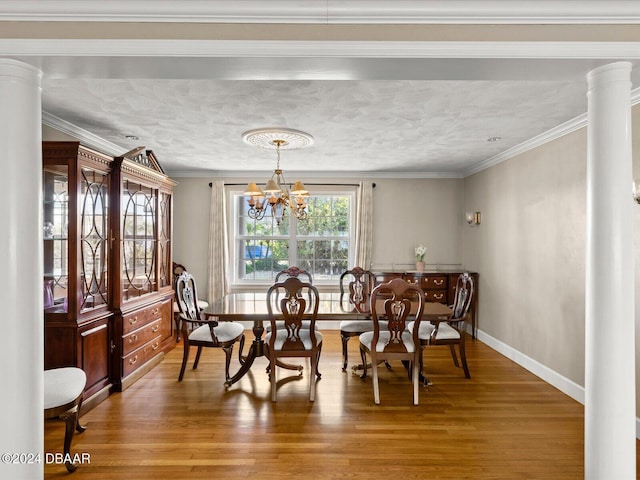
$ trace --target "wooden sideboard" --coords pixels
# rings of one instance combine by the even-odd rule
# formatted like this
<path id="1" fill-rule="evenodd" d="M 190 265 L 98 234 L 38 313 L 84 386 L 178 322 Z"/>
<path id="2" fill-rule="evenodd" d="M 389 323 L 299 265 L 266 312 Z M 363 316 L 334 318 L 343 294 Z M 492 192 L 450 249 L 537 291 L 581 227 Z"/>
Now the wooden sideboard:
<path id="1" fill-rule="evenodd" d="M 381 272 L 374 272 L 377 283 L 385 282 L 395 278 L 402 278 L 408 282 L 420 286 L 424 292 L 426 300 L 430 302 L 436 302 L 451 305 L 454 300 L 456 283 L 458 278 L 462 271 L 427 271 L 423 272 L 413 271 L 385 271 Z M 474 293 L 471 305 L 471 329 L 472 337 L 476 338 L 477 328 L 478 284 L 478 273 L 474 272 L 467 272 L 474 279 Z"/>

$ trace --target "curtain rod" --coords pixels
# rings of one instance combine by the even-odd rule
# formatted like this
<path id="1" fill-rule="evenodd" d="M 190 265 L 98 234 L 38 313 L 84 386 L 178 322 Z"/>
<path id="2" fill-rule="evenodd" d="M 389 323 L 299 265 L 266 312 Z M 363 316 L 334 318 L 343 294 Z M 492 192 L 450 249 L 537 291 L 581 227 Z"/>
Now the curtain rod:
<path id="1" fill-rule="evenodd" d="M 311 183 L 305 182 L 305 185 L 320 186 L 359 186 L 359 184 L 337 183 Z M 237 186 L 246 185 L 246 181 L 245 183 L 224 183 L 225 186 Z M 209 182 L 209 187 L 213 186 L 213 182 Z M 372 183 L 372 187 L 374 188 L 376 187 L 376 183 Z"/>

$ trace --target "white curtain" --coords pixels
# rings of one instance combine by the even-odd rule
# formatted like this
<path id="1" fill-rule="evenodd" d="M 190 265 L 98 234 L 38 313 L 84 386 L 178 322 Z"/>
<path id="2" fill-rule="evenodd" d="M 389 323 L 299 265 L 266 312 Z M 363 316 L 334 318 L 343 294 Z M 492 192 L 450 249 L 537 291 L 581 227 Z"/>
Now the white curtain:
<path id="1" fill-rule="evenodd" d="M 227 291 L 226 269 L 228 254 L 227 248 L 226 207 L 226 198 L 224 190 L 224 183 L 220 180 L 215 180 L 212 185 L 211 192 L 210 215 L 209 249 L 208 256 L 208 278 L 207 301 L 210 303 L 224 296 Z"/>
<path id="2" fill-rule="evenodd" d="M 360 182 L 358 192 L 356 216 L 356 237 L 355 260 L 355 266 L 359 266 L 365 269 L 371 269 L 372 256 L 372 229 L 373 207 L 373 186 L 371 182 Z"/>

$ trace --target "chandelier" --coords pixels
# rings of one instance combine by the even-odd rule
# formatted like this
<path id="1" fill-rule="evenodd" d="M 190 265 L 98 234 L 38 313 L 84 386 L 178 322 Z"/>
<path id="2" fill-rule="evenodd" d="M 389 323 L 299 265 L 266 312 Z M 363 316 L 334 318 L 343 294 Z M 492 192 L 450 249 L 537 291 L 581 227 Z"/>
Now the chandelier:
<path id="1" fill-rule="evenodd" d="M 242 134 L 243 140 L 249 145 L 276 150 L 276 168 L 265 186 L 261 189 L 254 181 L 248 184 L 244 195 L 248 197 L 248 215 L 251 219 L 262 220 L 269 209 L 278 226 L 284 220 L 287 209 L 299 220 L 306 220 L 308 216 L 306 200 L 309 194 L 302 181 L 295 181 L 292 187 L 287 183 L 280 167 L 280 151 L 286 149 L 295 149 L 308 147 L 315 141 L 311 135 L 297 130 L 281 128 L 264 128 L 247 131 Z"/>

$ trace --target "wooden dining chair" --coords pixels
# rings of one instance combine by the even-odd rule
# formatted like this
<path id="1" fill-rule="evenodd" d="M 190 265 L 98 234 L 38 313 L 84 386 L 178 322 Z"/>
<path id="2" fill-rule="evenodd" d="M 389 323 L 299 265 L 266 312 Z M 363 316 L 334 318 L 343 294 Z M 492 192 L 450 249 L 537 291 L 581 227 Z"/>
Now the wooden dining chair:
<path id="1" fill-rule="evenodd" d="M 176 341 L 180 341 L 181 337 L 181 330 L 180 313 L 177 298 L 174 302 L 173 307 L 174 322 L 176 330 Z M 175 289 L 176 281 L 181 274 L 188 271 L 184 265 L 175 262 L 174 261 L 172 265 L 173 271 L 173 277 L 174 291 Z M 200 310 L 203 310 L 209 306 L 208 302 L 199 298 L 197 301 L 197 305 Z"/>
<path id="2" fill-rule="evenodd" d="M 309 376 L 309 399 L 312 403 L 315 399 L 316 387 L 316 379 L 321 377 L 318 367 L 322 346 L 322 335 L 315 327 L 319 304 L 319 294 L 317 288 L 308 282 L 304 282 L 296 277 L 290 277 L 282 282 L 273 284 L 267 292 L 267 305 L 270 324 L 271 328 L 265 338 L 265 346 L 270 362 L 271 400 L 277 402 L 277 371 L 282 357 L 306 357 L 310 359 L 311 369 Z M 303 328 L 303 322 L 308 322 L 308 328 Z"/>
<path id="3" fill-rule="evenodd" d="M 313 282 L 312 275 L 307 271 L 300 268 L 296 266 L 291 266 L 288 268 L 280 271 L 276 274 L 274 283 L 280 283 L 284 282 L 287 278 L 298 278 L 303 281 L 312 284 Z M 276 291 L 276 295 L 274 296 L 274 300 L 276 304 L 279 299 L 280 291 Z M 303 328 L 308 328 L 310 323 L 306 320 L 303 324 Z M 271 329 L 271 325 L 269 323 L 264 330 L 268 333 Z M 307 292 L 307 296 L 309 301 L 311 301 L 311 296 L 309 292 Z M 281 322 L 279 325 L 282 326 Z"/>
<path id="4" fill-rule="evenodd" d="M 383 360 L 400 360 L 408 363 L 413 386 L 413 404 L 418 406 L 419 398 L 419 364 L 421 353 L 421 346 L 417 335 L 424 310 L 424 294 L 418 285 L 410 284 L 400 278 L 395 278 L 388 282 L 377 285 L 373 290 L 371 296 L 371 312 L 374 330 L 363 333 L 359 336 L 362 361 L 364 368 L 362 378 L 366 378 L 367 368 L 366 355 L 370 355 L 375 404 L 380 404 L 378 377 L 378 363 Z M 407 324 L 411 319 L 417 327 L 413 334 L 407 330 Z"/>
<path id="5" fill-rule="evenodd" d="M 370 302 L 371 292 L 375 285 L 375 275 L 370 271 L 356 266 L 351 269 L 344 271 L 341 275 L 339 280 L 340 290 L 340 306 L 342 310 L 349 311 L 355 311 L 363 314 L 370 315 L 371 311 Z M 373 323 L 371 318 L 359 320 L 345 320 L 341 321 L 339 326 L 342 345 L 343 366 L 342 370 L 346 372 L 348 361 L 348 342 L 350 338 L 358 336 L 365 332 L 373 330 Z"/>
<path id="6" fill-rule="evenodd" d="M 229 368 L 235 342 L 240 342 L 239 355 L 240 362 L 243 363 L 242 354 L 244 343 L 244 326 L 237 322 L 219 322 L 213 319 L 206 319 L 201 316 L 201 311 L 197 305 L 197 291 L 195 281 L 192 275 L 185 271 L 179 275 L 176 281 L 176 297 L 180 312 L 182 327 L 182 333 L 184 341 L 183 359 L 178 381 L 182 381 L 188 361 L 190 348 L 192 346 L 198 347 L 193 366 L 194 371 L 197 368 L 203 348 L 222 348 L 226 355 L 225 370 L 225 380 L 230 380 Z"/>
<path id="7" fill-rule="evenodd" d="M 312 275 L 307 271 L 300 268 L 296 266 L 291 266 L 288 268 L 280 271 L 276 274 L 274 283 L 282 282 L 288 278 L 298 278 L 304 281 L 309 283 L 313 283 L 312 279 Z"/>
<path id="8" fill-rule="evenodd" d="M 418 335 L 422 346 L 437 345 L 448 345 L 455 366 L 460 368 L 455 347 L 458 346 L 463 370 L 466 378 L 470 378 L 465 349 L 466 324 L 470 322 L 470 308 L 474 291 L 474 280 L 468 273 L 462 273 L 457 280 L 453 304 L 451 307 L 453 312 L 451 316 L 444 317 L 419 324 Z M 408 326 L 410 332 L 415 331 L 415 325 L 412 321 Z M 421 354 L 420 361 L 420 371 L 423 371 L 423 359 Z"/>

